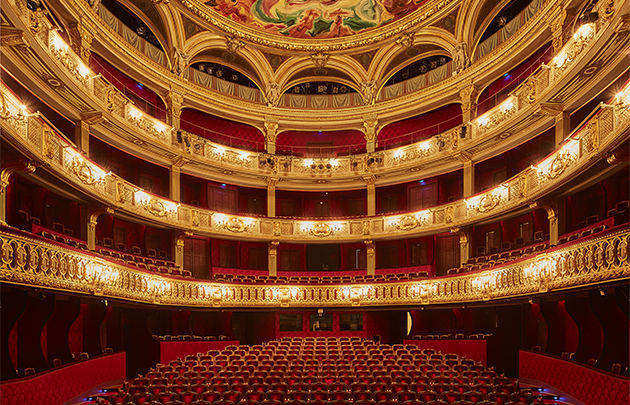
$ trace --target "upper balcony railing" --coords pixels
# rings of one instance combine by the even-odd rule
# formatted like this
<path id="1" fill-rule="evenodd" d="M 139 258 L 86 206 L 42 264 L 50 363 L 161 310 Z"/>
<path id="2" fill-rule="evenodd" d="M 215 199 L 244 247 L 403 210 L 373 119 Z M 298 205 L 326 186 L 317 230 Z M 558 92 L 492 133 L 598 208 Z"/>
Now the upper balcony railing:
<path id="1" fill-rule="evenodd" d="M 525 114 L 534 112 L 537 103 L 550 93 L 554 85 L 562 81 L 564 74 L 569 72 L 601 31 L 596 23 L 587 24 L 572 36 L 560 53 L 564 57 L 539 68 L 526 80 L 513 90 L 505 101 L 471 122 L 410 145 L 369 154 L 329 157 L 297 157 L 272 155 L 235 148 L 209 141 L 204 138 L 184 131 L 178 132 L 165 123 L 145 114 L 117 89 L 99 76 L 94 76 L 87 67 L 53 29 L 37 35 L 44 40 L 47 49 L 96 100 L 95 106 L 104 106 L 103 110 L 130 128 L 141 131 L 153 145 L 171 149 L 183 155 L 186 160 L 197 159 L 201 166 L 206 165 L 258 176 L 285 178 L 307 181 L 317 178 L 348 180 L 377 174 L 384 178 L 385 173 L 411 167 L 425 166 L 446 157 L 451 157 L 505 131 L 511 121 L 515 122 Z M 256 143 L 256 149 L 260 149 L 260 145 Z M 354 145 L 349 145 L 347 149 L 352 149 Z"/>
<path id="2" fill-rule="evenodd" d="M 628 279 L 630 272 L 628 249 L 630 238 L 630 231 L 626 229 L 497 266 L 482 272 L 415 281 L 350 284 L 316 285 L 250 285 L 180 279 L 148 273 L 88 254 L 0 231 L 0 281 L 31 286 L 162 305 L 209 307 L 299 307 L 394 306 L 452 304 L 505 299 Z"/>
<path id="3" fill-rule="evenodd" d="M 194 157 L 223 166 L 285 176 L 309 177 L 320 175 L 328 177 L 351 176 L 367 171 L 372 173 L 394 168 L 398 165 L 424 162 L 451 154 L 457 150 L 489 136 L 500 130 L 509 119 L 530 108 L 541 95 L 559 81 L 582 52 L 586 50 L 596 35 L 596 24 L 583 25 L 571 38 L 550 64 L 540 66 L 525 80 L 519 79 L 520 83 L 501 104 L 491 109 L 471 122 L 464 125 L 468 129 L 462 137 L 463 127 L 459 126 L 416 143 L 395 149 L 380 151 L 375 154 L 357 155 L 324 159 L 324 165 L 311 165 L 313 161 L 319 159 L 271 156 L 235 148 L 209 141 L 203 137 L 183 131 L 180 138 L 171 126 L 144 113 L 116 88 L 99 76 L 92 75 L 89 69 L 54 30 L 49 31 L 48 46 L 50 51 L 85 87 L 91 90 L 96 98 L 105 102 L 107 110 L 133 127 L 142 131 L 152 140 L 164 145 L 182 148 Z M 437 131 L 447 123 L 440 123 L 430 129 Z"/>
<path id="4" fill-rule="evenodd" d="M 612 105 L 603 105 L 566 139 L 561 146 L 542 161 L 489 190 L 468 198 L 407 214 L 378 216 L 350 219 L 304 220 L 262 217 L 258 218 L 227 214 L 183 204 L 153 195 L 113 174 L 104 170 L 84 156 L 75 146 L 56 133 L 55 129 L 35 114 L 28 114 L 17 98 L 3 85 L 0 121 L 4 136 L 26 149 L 52 171 L 83 191 L 117 210 L 168 226 L 204 234 L 253 240 L 306 241 L 317 242 L 371 240 L 396 237 L 404 237 L 442 231 L 480 221 L 531 203 L 584 169 L 603 153 L 626 139 L 630 125 L 630 84 L 626 86 L 612 101 Z M 493 110 L 479 117 L 470 125 L 473 134 L 513 113 L 520 99 L 512 96 L 501 104 L 498 111 Z M 428 153 L 439 145 L 427 143 L 412 149 L 402 148 L 386 164 L 398 164 L 411 154 Z M 142 114 L 134 107 L 127 106 L 126 115 L 138 120 L 145 127 L 166 135 L 160 123 Z M 563 66 L 574 54 L 564 53 L 555 58 L 543 77 L 551 80 L 555 73 L 554 66 Z M 233 152 L 214 146 L 210 152 L 222 157 Z M 250 156 L 235 154 L 231 159 L 240 159 L 243 165 L 250 163 Z M 349 164 L 349 159 L 339 159 L 335 165 Z M 304 170 L 313 170 L 305 165 Z"/>

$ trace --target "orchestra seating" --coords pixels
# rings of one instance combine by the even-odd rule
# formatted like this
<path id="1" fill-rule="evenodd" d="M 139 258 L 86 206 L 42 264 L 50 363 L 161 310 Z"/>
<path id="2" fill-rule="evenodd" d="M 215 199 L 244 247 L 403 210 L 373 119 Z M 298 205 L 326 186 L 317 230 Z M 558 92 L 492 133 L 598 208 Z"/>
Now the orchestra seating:
<path id="1" fill-rule="evenodd" d="M 339 404 L 413 404 L 424 403 L 434 405 L 459 404 L 519 404 L 542 403 L 541 392 L 528 388 L 522 388 L 516 380 L 498 374 L 493 369 L 459 356 L 401 344 L 388 345 L 357 337 L 288 337 L 269 341 L 261 345 L 232 345 L 220 351 L 214 350 L 172 361 L 167 364 L 159 364 L 144 375 L 126 381 L 118 391 L 93 397 L 95 404 L 103 404 Z"/>

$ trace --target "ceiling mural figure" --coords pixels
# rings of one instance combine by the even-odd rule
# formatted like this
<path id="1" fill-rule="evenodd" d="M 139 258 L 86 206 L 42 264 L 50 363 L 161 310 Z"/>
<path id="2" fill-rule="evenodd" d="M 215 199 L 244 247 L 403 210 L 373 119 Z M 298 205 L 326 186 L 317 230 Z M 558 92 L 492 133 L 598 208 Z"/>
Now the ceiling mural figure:
<path id="1" fill-rule="evenodd" d="M 352 35 L 371 28 L 378 27 L 403 17 L 416 10 L 424 0 L 209 0 L 205 4 L 222 14 L 237 21 L 275 34 L 297 38 L 332 38 Z"/>

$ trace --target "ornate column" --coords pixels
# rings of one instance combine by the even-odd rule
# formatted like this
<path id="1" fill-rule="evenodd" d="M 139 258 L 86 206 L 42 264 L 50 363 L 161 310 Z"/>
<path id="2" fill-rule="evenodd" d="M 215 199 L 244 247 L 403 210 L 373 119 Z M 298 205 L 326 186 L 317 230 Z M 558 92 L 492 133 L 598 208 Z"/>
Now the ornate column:
<path id="1" fill-rule="evenodd" d="M 175 265 L 181 269 L 183 268 L 184 260 L 184 238 L 185 234 L 180 234 L 173 240 L 173 256 Z"/>
<path id="2" fill-rule="evenodd" d="M 369 153 L 373 153 L 377 145 L 377 130 L 378 120 L 376 115 L 370 115 L 363 118 L 364 135 L 366 140 L 366 151 Z"/>
<path id="3" fill-rule="evenodd" d="M 549 241 L 550 245 L 557 245 L 559 236 L 558 215 L 558 207 L 554 204 L 549 204 L 542 207 L 545 209 L 549 223 Z"/>
<path id="4" fill-rule="evenodd" d="M 569 135 L 570 131 L 570 116 L 569 112 L 564 110 L 562 104 L 558 103 L 547 102 L 541 104 L 541 112 L 546 115 L 554 117 L 555 125 L 555 143 L 556 147 Z"/>
<path id="5" fill-rule="evenodd" d="M 477 89 L 475 83 L 470 83 L 461 89 L 460 89 L 459 93 L 462 111 L 462 117 L 464 125 L 465 124 L 473 119 L 476 113 L 476 105 Z"/>
<path id="6" fill-rule="evenodd" d="M 85 155 L 89 157 L 90 151 L 90 137 L 91 127 L 102 122 L 103 118 L 102 112 L 93 110 L 82 112 L 81 111 L 80 118 L 75 127 L 75 140 L 79 148 Z"/>
<path id="7" fill-rule="evenodd" d="M 269 177 L 267 180 L 267 217 L 276 217 L 276 198 L 275 194 L 276 190 L 276 185 L 278 181 L 278 178 Z"/>
<path id="8" fill-rule="evenodd" d="M 268 246 L 268 266 L 269 276 L 277 276 L 277 252 L 279 241 L 271 241 Z"/>
<path id="9" fill-rule="evenodd" d="M 102 212 L 95 212 L 90 214 L 88 218 L 87 225 L 87 232 L 86 236 L 88 249 L 93 251 L 96 250 L 96 227 L 98 223 L 98 219 Z"/>
<path id="10" fill-rule="evenodd" d="M 265 135 L 265 149 L 268 154 L 275 154 L 276 150 L 276 140 L 278 132 L 278 123 L 276 120 L 266 117 L 265 116 L 264 126 L 265 132 L 264 137 Z"/>
<path id="11" fill-rule="evenodd" d="M 1 168 L 0 171 L 0 224 L 7 225 L 6 218 L 7 220 L 6 204 L 7 206 L 7 194 L 10 183 L 11 176 L 18 170 L 24 170 L 27 172 L 31 173 L 35 172 L 36 166 L 29 162 L 24 165 L 22 164 L 18 164 L 13 166 Z"/>
<path id="12" fill-rule="evenodd" d="M 6 208 L 8 187 L 10 183 L 10 178 L 14 171 L 14 168 L 3 168 L 0 172 L 0 224 L 7 225 L 6 218 Z"/>
<path id="13" fill-rule="evenodd" d="M 463 197 L 465 198 L 469 197 L 473 195 L 475 191 L 475 171 L 474 162 L 471 160 L 466 160 L 463 165 Z"/>
<path id="14" fill-rule="evenodd" d="M 459 233 L 460 260 L 460 267 L 466 264 L 470 257 L 471 250 L 470 237 L 470 233 L 466 231 L 460 230 Z"/>
<path id="15" fill-rule="evenodd" d="M 372 216 L 376 215 L 376 207 L 375 184 L 375 176 L 371 175 L 372 176 L 365 176 L 364 179 L 367 185 L 367 215 Z"/>
<path id="16" fill-rule="evenodd" d="M 175 130 L 179 130 L 181 121 L 180 122 L 181 113 L 183 106 L 184 97 L 183 96 L 184 92 L 183 89 L 177 89 L 172 86 L 168 94 L 169 110 L 169 115 L 168 119 L 170 124 Z"/>
<path id="17" fill-rule="evenodd" d="M 69 32 L 73 50 L 80 56 L 84 63 L 88 64 L 90 58 L 93 39 L 93 35 L 85 26 L 80 20 L 71 24 Z"/>
<path id="18" fill-rule="evenodd" d="M 555 117 L 555 143 L 556 147 L 562 143 L 570 133 L 570 114 L 566 111 L 560 111 Z"/>
<path id="19" fill-rule="evenodd" d="M 560 14 L 554 19 L 549 23 L 550 30 L 552 35 L 552 43 L 554 54 L 558 53 L 564 44 L 563 26 L 567 15 L 566 10 L 562 7 Z"/>
<path id="20" fill-rule="evenodd" d="M 169 167 L 169 199 L 176 201 L 181 201 L 180 191 L 181 192 L 180 182 L 181 166 L 174 164 Z"/>
<path id="21" fill-rule="evenodd" d="M 367 275 L 375 275 L 376 262 L 375 247 L 374 242 L 371 240 L 365 240 L 364 242 L 366 246 L 367 264 Z"/>

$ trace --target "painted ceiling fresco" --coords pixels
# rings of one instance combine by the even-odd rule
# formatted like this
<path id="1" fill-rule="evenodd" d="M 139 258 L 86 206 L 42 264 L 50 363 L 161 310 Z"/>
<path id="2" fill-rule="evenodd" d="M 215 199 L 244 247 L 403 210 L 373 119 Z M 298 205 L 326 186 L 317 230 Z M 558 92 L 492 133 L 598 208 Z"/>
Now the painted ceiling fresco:
<path id="1" fill-rule="evenodd" d="M 296 38 L 332 38 L 352 35 L 362 31 L 381 26 L 401 18 L 416 10 L 424 0 L 211 0 L 204 3 L 208 6 L 232 20 L 276 34 Z"/>

